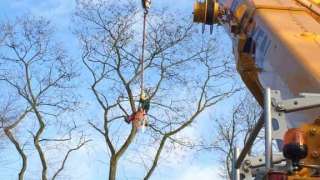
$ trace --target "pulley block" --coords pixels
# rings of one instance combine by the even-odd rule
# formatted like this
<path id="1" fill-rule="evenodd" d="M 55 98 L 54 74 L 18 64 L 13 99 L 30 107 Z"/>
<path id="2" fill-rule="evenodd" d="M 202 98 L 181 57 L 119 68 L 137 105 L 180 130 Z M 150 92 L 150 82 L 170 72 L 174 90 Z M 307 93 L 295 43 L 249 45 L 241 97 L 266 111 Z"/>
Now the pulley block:
<path id="1" fill-rule="evenodd" d="M 216 23 L 218 23 L 219 7 L 219 2 L 218 4 L 217 0 L 209 0 L 199 1 L 197 0 L 194 5 L 194 17 L 193 21 L 197 23 L 203 23 L 208 25 L 212 25 Z"/>

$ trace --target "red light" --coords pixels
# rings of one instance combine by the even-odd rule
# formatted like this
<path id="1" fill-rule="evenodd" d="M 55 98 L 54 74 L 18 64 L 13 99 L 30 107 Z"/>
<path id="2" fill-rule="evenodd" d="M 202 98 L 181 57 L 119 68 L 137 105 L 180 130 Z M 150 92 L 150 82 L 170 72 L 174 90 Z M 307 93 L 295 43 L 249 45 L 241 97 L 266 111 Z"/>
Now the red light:
<path id="1" fill-rule="evenodd" d="M 301 130 L 297 128 L 292 128 L 294 129 L 289 129 L 286 133 L 284 137 L 284 145 L 289 144 L 293 144 L 304 145 L 306 140 L 306 138 L 305 133 Z"/>
<path id="2" fill-rule="evenodd" d="M 300 163 L 299 165 L 300 160 L 306 157 L 308 151 L 306 143 L 306 138 L 305 133 L 301 130 L 297 128 L 292 128 L 294 129 L 289 129 L 286 133 L 284 137 L 284 142 L 283 153 L 284 157 L 291 160 L 292 161 L 293 169 L 294 171 L 298 171 L 301 170 Z"/>

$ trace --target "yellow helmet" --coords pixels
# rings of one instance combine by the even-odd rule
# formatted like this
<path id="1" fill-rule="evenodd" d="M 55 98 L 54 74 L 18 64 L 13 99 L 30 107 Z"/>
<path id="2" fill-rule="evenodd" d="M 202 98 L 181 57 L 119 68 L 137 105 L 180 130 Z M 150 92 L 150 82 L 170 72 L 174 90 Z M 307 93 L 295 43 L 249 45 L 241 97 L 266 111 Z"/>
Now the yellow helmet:
<path id="1" fill-rule="evenodd" d="M 147 100 L 149 97 L 145 91 L 142 91 L 141 96 L 140 94 L 140 99 L 143 100 Z"/>

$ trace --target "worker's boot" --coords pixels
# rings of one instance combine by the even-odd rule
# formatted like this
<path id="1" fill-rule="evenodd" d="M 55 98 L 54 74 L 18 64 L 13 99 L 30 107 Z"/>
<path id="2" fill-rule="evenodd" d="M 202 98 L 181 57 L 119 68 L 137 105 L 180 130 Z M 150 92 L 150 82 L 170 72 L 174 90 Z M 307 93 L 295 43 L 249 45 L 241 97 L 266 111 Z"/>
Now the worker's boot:
<path id="1" fill-rule="evenodd" d="M 132 115 L 124 117 L 125 122 L 128 124 L 130 124 L 130 123 L 133 119 L 135 115 Z"/>
<path id="2" fill-rule="evenodd" d="M 125 117 L 124 118 L 125 122 L 128 124 L 130 124 L 129 117 L 127 116 Z"/>

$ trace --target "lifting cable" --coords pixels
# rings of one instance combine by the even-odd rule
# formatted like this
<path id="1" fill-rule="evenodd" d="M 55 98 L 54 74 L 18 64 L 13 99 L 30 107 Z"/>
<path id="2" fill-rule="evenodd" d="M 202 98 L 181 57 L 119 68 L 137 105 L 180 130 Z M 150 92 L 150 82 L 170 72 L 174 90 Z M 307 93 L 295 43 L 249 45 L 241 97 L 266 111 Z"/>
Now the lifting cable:
<path id="1" fill-rule="evenodd" d="M 140 119 L 141 124 L 137 124 L 139 125 L 137 126 L 142 128 L 142 132 L 144 132 L 144 130 L 147 125 L 147 121 L 145 115 L 146 115 L 149 108 L 149 101 L 147 98 L 146 100 L 144 86 L 144 61 L 145 45 L 147 36 L 146 31 L 147 18 L 148 12 L 149 7 L 150 9 L 151 0 L 142 0 L 142 5 L 144 10 L 143 25 L 143 29 L 142 46 L 140 63 L 141 67 L 141 74 L 140 89 L 140 94 L 139 111 L 142 110 L 143 115 L 142 119 Z"/>
<path id="2" fill-rule="evenodd" d="M 143 30 L 142 47 L 141 58 L 140 62 L 141 66 L 141 72 L 140 91 L 141 89 L 140 94 L 141 96 L 144 92 L 144 57 L 145 49 L 146 33 L 146 24 L 147 20 L 148 10 L 150 8 L 151 0 L 142 0 L 142 5 L 144 9 L 143 26 Z"/>

